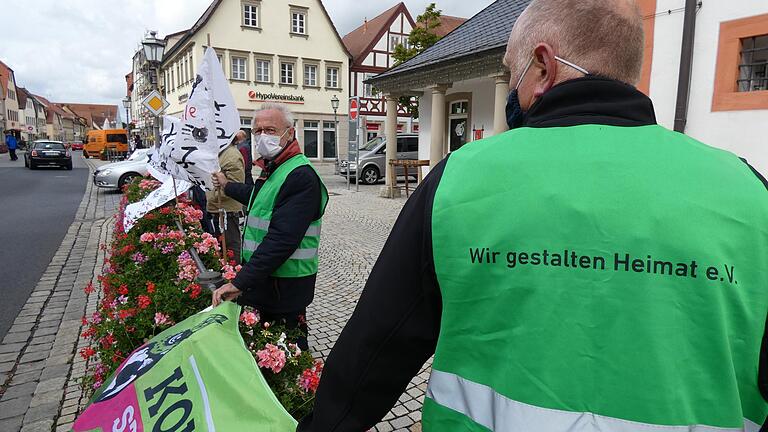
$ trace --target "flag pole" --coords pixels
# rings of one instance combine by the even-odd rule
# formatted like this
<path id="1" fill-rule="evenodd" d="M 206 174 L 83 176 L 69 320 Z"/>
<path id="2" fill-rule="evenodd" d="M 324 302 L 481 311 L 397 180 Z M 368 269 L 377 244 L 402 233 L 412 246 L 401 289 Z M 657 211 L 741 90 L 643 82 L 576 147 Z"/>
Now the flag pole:
<path id="1" fill-rule="evenodd" d="M 217 205 L 219 210 L 219 227 L 221 234 L 222 252 L 222 256 L 225 262 L 228 263 L 228 259 L 226 239 L 225 232 L 227 228 L 226 214 L 223 210 L 221 206 L 221 190 L 218 186 L 215 193 L 217 201 Z"/>

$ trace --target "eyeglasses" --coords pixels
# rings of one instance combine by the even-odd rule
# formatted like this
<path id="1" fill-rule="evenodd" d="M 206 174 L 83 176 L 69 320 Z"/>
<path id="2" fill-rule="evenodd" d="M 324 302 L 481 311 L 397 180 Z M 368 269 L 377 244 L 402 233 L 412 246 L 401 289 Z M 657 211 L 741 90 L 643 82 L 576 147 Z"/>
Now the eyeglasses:
<path id="1" fill-rule="evenodd" d="M 269 127 L 267 128 L 261 128 L 253 129 L 252 132 L 255 135 L 263 134 L 272 135 L 278 135 L 278 130 L 274 128 Z"/>

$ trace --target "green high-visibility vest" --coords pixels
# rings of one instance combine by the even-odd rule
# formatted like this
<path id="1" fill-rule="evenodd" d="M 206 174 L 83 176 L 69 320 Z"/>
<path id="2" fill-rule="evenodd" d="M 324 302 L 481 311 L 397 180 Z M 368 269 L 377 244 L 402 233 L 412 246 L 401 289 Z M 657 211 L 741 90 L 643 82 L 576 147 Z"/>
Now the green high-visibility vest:
<path id="1" fill-rule="evenodd" d="M 427 431 L 631 432 L 700 431 L 757 431 L 768 413 L 768 406 L 757 388 L 759 356 L 768 310 L 768 194 L 764 185 L 738 157 L 658 126 L 626 127 L 586 125 L 543 129 L 522 128 L 464 146 L 448 159 L 433 203 L 432 224 L 434 264 L 442 296 L 441 328 L 422 416 Z"/>
<path id="2" fill-rule="evenodd" d="M 314 170 L 309 160 L 303 154 L 299 154 L 286 161 L 277 168 L 264 183 L 257 195 L 252 196 L 243 236 L 242 262 L 247 263 L 262 242 L 268 231 L 277 197 L 288 175 L 295 169 L 305 165 L 309 166 Z M 318 256 L 322 219 L 328 200 L 327 190 L 318 173 L 322 194 L 320 208 L 320 217 L 312 222 L 297 250 L 271 275 L 275 277 L 290 278 L 302 277 L 316 274 L 318 270 Z"/>

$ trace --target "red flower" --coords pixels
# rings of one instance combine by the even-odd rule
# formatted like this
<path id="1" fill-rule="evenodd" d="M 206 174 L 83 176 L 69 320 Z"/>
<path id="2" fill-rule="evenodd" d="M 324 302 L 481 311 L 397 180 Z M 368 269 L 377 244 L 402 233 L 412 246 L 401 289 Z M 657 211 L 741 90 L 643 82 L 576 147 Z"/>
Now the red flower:
<path id="1" fill-rule="evenodd" d="M 151 300 L 148 296 L 144 295 L 140 295 L 138 298 L 138 305 L 140 309 L 145 309 L 151 304 Z"/>
<path id="2" fill-rule="evenodd" d="M 95 290 L 92 282 L 89 282 L 84 289 L 85 294 L 89 295 L 90 294 L 94 292 Z"/>
<path id="3" fill-rule="evenodd" d="M 147 282 L 147 293 L 149 293 L 150 294 L 155 292 L 155 288 L 156 288 L 155 284 L 152 282 Z"/>
<path id="4" fill-rule="evenodd" d="M 164 207 L 160 209 L 161 214 L 166 215 L 171 214 L 171 213 L 173 209 L 170 207 Z"/>
<path id="5" fill-rule="evenodd" d="M 81 319 L 82 326 L 83 325 L 87 325 L 88 323 L 88 321 L 86 317 L 84 315 Z"/>
<path id="6" fill-rule="evenodd" d="M 84 348 L 80 350 L 80 355 L 84 360 L 88 360 L 88 359 L 96 354 L 96 352 L 93 348 L 89 347 Z"/>
<path id="7" fill-rule="evenodd" d="M 234 258 L 234 251 L 230 249 L 230 250 L 227 251 L 227 255 L 230 259 Z"/>
<path id="8" fill-rule="evenodd" d="M 119 294 L 122 295 L 127 295 L 129 291 L 127 285 L 125 284 L 121 284 L 118 289 Z"/>
<path id="9" fill-rule="evenodd" d="M 124 310 L 120 310 L 118 313 L 119 319 L 123 321 L 135 315 L 135 310 L 133 309 L 126 309 Z"/>
<path id="10" fill-rule="evenodd" d="M 111 346 L 116 342 L 114 338 L 110 333 L 103 338 L 101 339 L 100 344 L 101 344 L 103 348 L 107 348 Z"/>
<path id="11" fill-rule="evenodd" d="M 188 286 L 184 291 L 185 292 L 189 292 L 189 295 L 191 299 L 195 299 L 201 295 L 202 289 L 199 284 L 195 284 L 194 283 L 189 285 Z"/>

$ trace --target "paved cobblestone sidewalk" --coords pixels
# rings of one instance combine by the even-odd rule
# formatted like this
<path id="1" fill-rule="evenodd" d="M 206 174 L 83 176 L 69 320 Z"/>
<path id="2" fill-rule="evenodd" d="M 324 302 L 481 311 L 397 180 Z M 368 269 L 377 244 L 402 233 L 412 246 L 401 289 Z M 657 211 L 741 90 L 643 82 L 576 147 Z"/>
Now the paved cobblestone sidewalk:
<path id="1" fill-rule="evenodd" d="M 106 240 L 110 224 L 107 220 L 114 214 L 120 195 L 100 193 L 89 183 L 75 218 L 54 257 L 0 345 L 0 431 L 37 431 L 68 430 L 80 403 L 81 393 L 75 381 L 84 372 L 84 365 L 74 360 L 80 341 L 81 319 L 88 303 L 82 288 L 92 279 L 103 257 L 99 257 L 99 244 Z M 99 162 L 89 161 L 89 166 Z"/>
<path id="2" fill-rule="evenodd" d="M 89 182 L 75 220 L 46 271 L 0 346 L 0 431 L 68 431 L 75 416 L 87 401 L 82 398 L 77 380 L 84 375 L 85 363 L 76 353 L 86 344 L 79 336 L 82 329 L 81 317 L 96 310 L 97 295 L 86 296 L 81 289 L 99 273 L 104 257 L 99 245 L 108 242 L 121 194 L 97 189 Z M 318 167 L 332 195 L 325 220 L 320 254 L 321 264 L 315 301 L 308 312 L 311 328 L 310 345 L 320 359 L 326 357 L 354 309 L 363 287 L 405 199 L 387 200 L 378 197 L 379 187 L 362 187 L 359 193 L 349 190 L 341 177 L 333 176 L 331 166 Z M 420 410 L 426 388 L 430 363 L 418 374 L 394 408 L 374 430 L 380 431 L 397 431 L 420 430 Z M 86 160 L 91 169 L 104 162 Z"/>

